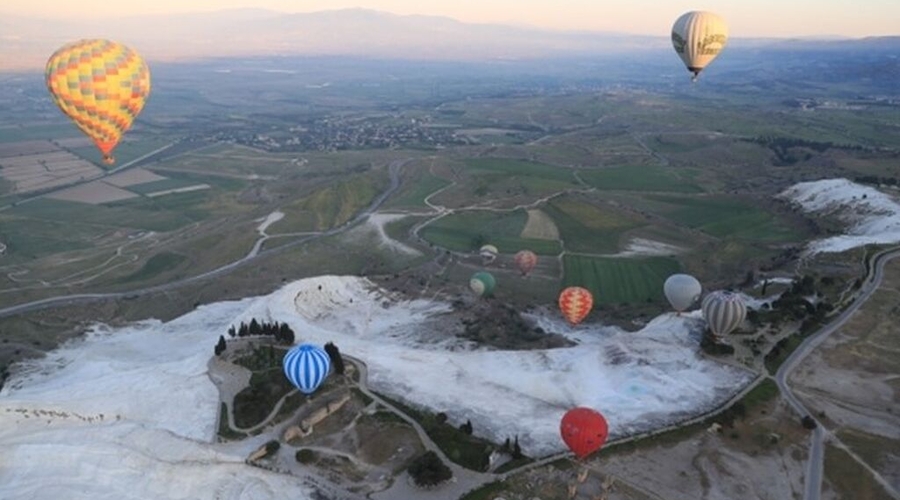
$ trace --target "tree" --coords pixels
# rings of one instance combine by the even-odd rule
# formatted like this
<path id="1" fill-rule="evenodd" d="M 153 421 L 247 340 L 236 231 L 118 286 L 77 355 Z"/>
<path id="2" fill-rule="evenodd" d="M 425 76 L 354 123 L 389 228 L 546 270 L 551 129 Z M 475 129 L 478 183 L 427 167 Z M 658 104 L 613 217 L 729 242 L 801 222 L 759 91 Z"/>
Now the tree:
<path id="1" fill-rule="evenodd" d="M 338 348 L 331 342 L 325 343 L 324 349 L 328 355 L 335 370 L 335 373 L 339 375 L 343 375 L 345 370 L 343 361 Z"/>
<path id="2" fill-rule="evenodd" d="M 234 338 L 236 335 L 236 331 L 234 325 L 231 325 L 228 330 L 227 332 L 230 337 Z"/>
<path id="3" fill-rule="evenodd" d="M 436 414 L 435 419 L 438 424 L 444 424 L 448 419 L 448 415 L 444 412 L 440 412 Z"/>
<path id="4" fill-rule="evenodd" d="M 296 452 L 295 457 L 296 461 L 303 464 L 307 464 L 311 463 L 315 460 L 316 456 L 314 451 L 307 448 L 302 448 Z"/>
<path id="5" fill-rule="evenodd" d="M 281 323 L 275 338 L 280 342 L 285 344 L 292 345 L 295 340 L 295 336 L 294 332 L 287 323 Z"/>
<path id="6" fill-rule="evenodd" d="M 220 335 L 219 339 L 216 345 L 214 350 L 216 356 L 220 356 L 226 349 L 226 342 L 224 336 Z"/>
<path id="7" fill-rule="evenodd" d="M 265 448 L 267 457 L 272 455 L 276 453 L 280 448 L 280 443 L 276 440 L 271 440 L 266 443 Z"/>
<path id="8" fill-rule="evenodd" d="M 802 418 L 801 422 L 802 426 L 806 429 L 811 430 L 815 429 L 817 426 L 816 422 L 811 416 L 807 415 Z"/>
<path id="9" fill-rule="evenodd" d="M 259 324 L 255 318 L 252 318 L 248 330 L 249 335 L 260 335 L 261 333 L 261 328 Z"/>
<path id="10" fill-rule="evenodd" d="M 513 446 L 512 454 L 513 458 L 517 459 L 522 457 L 523 456 L 521 450 L 518 440 L 518 435 L 516 435 L 515 438 Z"/>
<path id="11" fill-rule="evenodd" d="M 460 425 L 460 430 L 467 434 L 471 435 L 473 431 L 472 425 L 470 420 L 467 420 L 465 424 Z"/>
<path id="12" fill-rule="evenodd" d="M 408 472 L 413 479 L 416 485 L 421 487 L 430 486 L 434 486 L 452 478 L 452 472 L 440 459 L 434 451 L 428 451 L 414 460 L 408 468 Z"/>

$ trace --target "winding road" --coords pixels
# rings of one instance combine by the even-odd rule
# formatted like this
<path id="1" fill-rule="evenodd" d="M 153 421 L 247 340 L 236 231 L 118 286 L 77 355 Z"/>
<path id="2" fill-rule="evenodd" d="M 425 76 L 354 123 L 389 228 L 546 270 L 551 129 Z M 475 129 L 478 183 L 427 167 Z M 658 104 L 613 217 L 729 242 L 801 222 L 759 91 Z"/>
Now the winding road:
<path id="1" fill-rule="evenodd" d="M 792 408 L 801 416 L 809 416 L 815 420 L 817 425 L 811 436 L 810 450 L 805 478 L 804 500 L 819 500 L 821 495 L 821 485 L 823 477 L 824 459 L 824 442 L 827 432 L 796 396 L 788 384 L 788 380 L 793 370 L 815 349 L 819 346 L 833 333 L 842 327 L 851 316 L 857 312 L 860 308 L 878 288 L 883 278 L 883 273 L 886 263 L 900 255 L 900 248 L 893 248 L 879 252 L 873 258 L 871 271 L 861 285 L 859 295 L 842 313 L 815 334 L 807 338 L 782 364 L 775 376 L 775 380 L 782 394 Z M 889 492 L 893 491 L 889 484 L 875 472 L 872 471 L 875 478 Z"/>

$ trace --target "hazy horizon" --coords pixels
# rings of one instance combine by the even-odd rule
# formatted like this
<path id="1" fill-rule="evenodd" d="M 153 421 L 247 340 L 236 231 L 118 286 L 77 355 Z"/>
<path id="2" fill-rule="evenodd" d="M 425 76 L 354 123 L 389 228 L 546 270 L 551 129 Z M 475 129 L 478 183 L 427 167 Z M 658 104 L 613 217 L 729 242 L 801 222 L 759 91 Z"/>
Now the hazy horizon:
<path id="1" fill-rule="evenodd" d="M 423 15 L 447 17 L 469 23 L 515 25 L 567 31 L 613 31 L 641 35 L 667 35 L 673 21 L 681 14 L 690 10 L 713 10 L 728 20 L 733 37 L 887 36 L 900 34 L 900 2 L 877 0 L 854 2 L 842 0 L 796 0 L 790 3 L 761 0 L 751 4 L 734 0 L 723 0 L 713 3 L 674 1 L 663 5 L 647 0 L 598 4 L 582 0 L 562 0 L 558 2 L 527 0 L 461 0 L 449 5 L 436 5 L 404 0 L 335 1 L 249 0 L 161 0 L 151 3 L 109 3 L 102 0 L 85 0 L 75 3 L 59 0 L 34 0 L 25 4 L 0 9 L 0 13 L 33 17 L 49 17 L 64 21 L 79 21 L 162 14 L 204 13 L 237 9 L 263 9 L 286 13 L 305 13 L 353 8 L 371 9 L 401 15 Z"/>

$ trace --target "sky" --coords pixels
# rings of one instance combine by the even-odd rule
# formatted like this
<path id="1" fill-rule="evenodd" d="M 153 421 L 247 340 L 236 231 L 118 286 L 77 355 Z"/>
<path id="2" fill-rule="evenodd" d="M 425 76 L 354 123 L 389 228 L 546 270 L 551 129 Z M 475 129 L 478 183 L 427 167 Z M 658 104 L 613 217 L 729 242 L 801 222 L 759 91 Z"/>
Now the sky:
<path id="1" fill-rule="evenodd" d="M 157 0 L 151 2 L 110 2 L 106 0 L 29 0 L 0 8 L 0 12 L 68 18 L 108 17 L 185 12 L 198 12 L 237 8 L 262 8 L 285 12 L 307 12 L 354 7 L 386 11 L 392 13 L 448 16 L 465 22 L 528 25 L 550 29 L 612 31 L 640 34 L 668 33 L 672 23 L 681 13 L 691 10 L 711 10 L 726 18 L 733 36 L 744 37 L 824 36 L 837 35 L 854 37 L 900 35 L 900 0 L 727 0 L 701 2 L 674 0 L 610 0 L 602 2 L 595 0 L 455 0 L 451 2 L 423 2 L 419 0 L 373 0 L 365 1 L 315 0 Z"/>

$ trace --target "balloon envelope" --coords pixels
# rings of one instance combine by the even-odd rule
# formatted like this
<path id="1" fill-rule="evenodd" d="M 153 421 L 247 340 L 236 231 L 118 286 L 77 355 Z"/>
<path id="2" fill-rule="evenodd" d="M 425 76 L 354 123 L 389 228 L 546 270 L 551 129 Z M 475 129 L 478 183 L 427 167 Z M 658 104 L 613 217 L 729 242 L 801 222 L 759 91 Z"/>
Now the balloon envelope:
<path id="1" fill-rule="evenodd" d="M 590 291 L 584 288 L 575 286 L 566 288 L 560 293 L 558 301 L 560 309 L 563 315 L 571 325 L 575 325 L 579 323 L 590 313 L 593 303 L 593 297 Z"/>
<path id="2" fill-rule="evenodd" d="M 52 54 L 47 63 L 45 72 L 46 84 L 54 101 L 96 145 L 103 154 L 105 163 L 114 163 L 112 152 L 143 107 L 150 90 L 150 76 L 148 67 L 142 58 L 132 49 L 113 41 L 98 39 L 88 39 L 65 45 Z"/>
<path id="3" fill-rule="evenodd" d="M 284 373 L 292 384 L 305 394 L 311 394 L 322 384 L 329 372 L 330 366 L 330 359 L 327 353 L 321 348 L 312 344 L 301 344 L 291 349 L 283 359 Z"/>
<path id="4" fill-rule="evenodd" d="M 692 306 L 701 295 L 702 289 L 700 282 L 692 276 L 685 274 L 673 274 L 664 281 L 664 294 L 672 306 L 676 311 L 681 312 Z"/>
<path id="5" fill-rule="evenodd" d="M 560 432 L 563 440 L 569 448 L 578 458 L 582 459 L 601 448 L 608 437 L 608 425 L 606 420 L 598 411 L 585 407 L 577 407 L 566 412 L 562 418 L 560 425 Z"/>
<path id="6" fill-rule="evenodd" d="M 470 279 L 469 285 L 471 290 L 479 297 L 491 296 L 496 284 L 494 277 L 490 273 L 481 271 L 474 274 Z"/>
<path id="7" fill-rule="evenodd" d="M 674 49 L 684 63 L 688 70 L 694 73 L 694 79 L 712 60 L 716 58 L 727 43 L 728 35 L 728 29 L 724 19 L 714 13 L 703 11 L 692 11 L 684 14 L 676 20 L 672 28 L 671 37 Z"/>
<path id="8" fill-rule="evenodd" d="M 536 265 L 538 258 L 536 254 L 529 250 L 521 250 L 514 255 L 514 260 L 518 268 L 523 275 L 527 275 L 533 270 Z"/>
<path id="9" fill-rule="evenodd" d="M 703 299 L 701 308 L 705 319 L 713 334 L 719 336 L 727 334 L 737 328 L 744 320 L 746 316 L 746 306 L 740 295 L 732 292 L 719 290 L 711 293 Z"/>
<path id="10" fill-rule="evenodd" d="M 499 252 L 496 246 L 487 244 L 480 247 L 479 253 L 482 258 L 484 262 L 491 262 L 496 259 Z"/>

